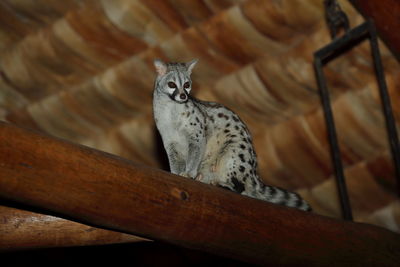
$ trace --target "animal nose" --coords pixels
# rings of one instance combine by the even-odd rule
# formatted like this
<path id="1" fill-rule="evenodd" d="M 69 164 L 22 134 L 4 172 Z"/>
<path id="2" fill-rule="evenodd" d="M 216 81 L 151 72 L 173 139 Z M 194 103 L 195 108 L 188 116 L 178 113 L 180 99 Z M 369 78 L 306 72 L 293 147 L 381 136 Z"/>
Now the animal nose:
<path id="1" fill-rule="evenodd" d="M 184 100 L 185 98 L 186 100 L 186 94 L 182 93 L 180 95 L 180 99 Z"/>

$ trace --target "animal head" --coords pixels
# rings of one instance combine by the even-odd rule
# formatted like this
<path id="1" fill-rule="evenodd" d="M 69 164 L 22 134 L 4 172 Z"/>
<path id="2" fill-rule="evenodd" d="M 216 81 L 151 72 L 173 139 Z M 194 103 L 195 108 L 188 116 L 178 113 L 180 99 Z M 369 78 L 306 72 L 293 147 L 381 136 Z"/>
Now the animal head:
<path id="1" fill-rule="evenodd" d="M 157 58 L 154 62 L 157 74 L 156 83 L 156 89 L 160 93 L 166 94 L 174 101 L 178 103 L 184 103 L 188 100 L 191 89 L 191 85 L 192 83 L 190 77 L 193 68 L 199 60 L 195 59 L 186 63 L 165 63 Z"/>

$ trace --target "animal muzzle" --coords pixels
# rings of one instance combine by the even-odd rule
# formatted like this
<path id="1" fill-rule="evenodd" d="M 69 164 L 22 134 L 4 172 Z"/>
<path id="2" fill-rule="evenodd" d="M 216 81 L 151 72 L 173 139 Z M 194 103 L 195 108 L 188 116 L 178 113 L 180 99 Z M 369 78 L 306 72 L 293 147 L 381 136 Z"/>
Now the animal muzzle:
<path id="1" fill-rule="evenodd" d="M 183 90 L 176 89 L 172 95 L 172 99 L 177 102 L 181 103 L 185 103 L 188 99 L 188 97 L 187 93 Z"/>

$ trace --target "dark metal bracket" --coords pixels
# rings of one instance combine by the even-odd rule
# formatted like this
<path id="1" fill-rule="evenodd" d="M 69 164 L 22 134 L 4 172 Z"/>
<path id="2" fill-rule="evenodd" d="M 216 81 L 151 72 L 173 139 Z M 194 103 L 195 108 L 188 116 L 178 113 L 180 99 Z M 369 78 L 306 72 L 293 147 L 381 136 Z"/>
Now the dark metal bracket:
<path id="1" fill-rule="evenodd" d="M 352 213 L 346 185 L 336 131 L 330 100 L 328 89 L 323 71 L 323 66 L 335 57 L 339 56 L 347 49 L 352 47 L 362 41 L 368 38 L 370 42 L 375 71 L 379 88 L 380 96 L 383 108 L 391 151 L 394 162 L 398 194 L 400 195 L 400 149 L 397 131 L 386 83 L 378 44 L 376 29 L 372 20 L 369 20 L 364 23 L 348 31 L 340 38 L 336 38 L 329 44 L 314 53 L 314 66 L 325 118 L 328 132 L 328 136 L 331 149 L 331 154 L 339 195 L 343 218 L 346 220 L 352 220 Z"/>

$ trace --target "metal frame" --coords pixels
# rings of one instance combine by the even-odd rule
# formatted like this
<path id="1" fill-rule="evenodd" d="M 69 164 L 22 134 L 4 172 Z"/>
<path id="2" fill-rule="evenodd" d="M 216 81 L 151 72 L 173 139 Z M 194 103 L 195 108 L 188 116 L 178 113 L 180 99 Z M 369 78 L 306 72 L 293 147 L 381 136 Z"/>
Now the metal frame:
<path id="1" fill-rule="evenodd" d="M 346 185 L 336 131 L 334 120 L 331 107 L 329 94 L 323 70 L 324 65 L 334 58 L 341 55 L 343 51 L 354 46 L 369 37 L 372 53 L 373 61 L 383 108 L 391 151 L 394 162 L 395 172 L 397 187 L 397 191 L 400 197 L 400 149 L 394 116 L 392 111 L 391 104 L 384 75 L 382 63 L 381 62 L 376 30 L 373 21 L 369 20 L 364 23 L 346 32 L 342 37 L 335 39 L 329 44 L 314 53 L 314 65 L 325 118 L 327 127 L 332 159 L 336 178 L 343 218 L 346 220 L 352 220 L 352 213 Z"/>

